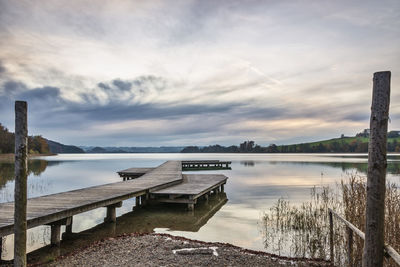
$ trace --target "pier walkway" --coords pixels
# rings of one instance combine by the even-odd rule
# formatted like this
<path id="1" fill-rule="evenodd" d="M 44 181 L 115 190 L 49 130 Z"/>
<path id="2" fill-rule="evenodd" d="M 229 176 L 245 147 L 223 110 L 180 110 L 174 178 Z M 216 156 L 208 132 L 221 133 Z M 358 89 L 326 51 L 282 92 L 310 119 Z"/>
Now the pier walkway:
<path id="1" fill-rule="evenodd" d="M 129 171 L 141 177 L 129 180 L 86 188 L 28 199 L 27 206 L 27 229 L 43 225 L 51 225 L 51 244 L 58 244 L 60 241 L 60 235 L 61 225 L 65 225 L 67 234 L 72 233 L 72 216 L 91 210 L 103 207 L 107 207 L 107 214 L 104 222 L 116 222 L 116 208 L 122 206 L 122 201 L 135 197 L 137 206 L 145 204 L 151 199 L 157 201 L 158 196 L 162 196 L 168 198 L 170 202 L 187 203 L 189 210 L 193 210 L 197 198 L 211 192 L 219 192 L 223 190 L 223 185 L 226 181 L 227 177 L 223 175 L 182 175 L 182 161 L 168 161 L 155 168 L 132 168 L 124 171 Z M 0 203 L 0 241 L 3 236 L 9 235 L 14 232 L 14 202 L 8 202 L 6 203 Z"/>

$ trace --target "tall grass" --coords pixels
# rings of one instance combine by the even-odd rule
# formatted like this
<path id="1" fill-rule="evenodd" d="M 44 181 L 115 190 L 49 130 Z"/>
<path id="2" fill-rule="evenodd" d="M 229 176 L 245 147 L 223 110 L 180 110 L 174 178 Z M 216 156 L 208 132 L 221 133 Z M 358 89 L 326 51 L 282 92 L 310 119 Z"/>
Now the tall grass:
<path id="1" fill-rule="evenodd" d="M 308 257 L 329 259 L 330 255 L 328 207 L 345 216 L 344 217 L 362 231 L 365 232 L 366 177 L 356 173 L 347 174 L 346 180 L 333 187 L 324 187 L 320 188 L 314 187 L 311 191 L 310 201 L 295 205 L 284 199 L 279 199 L 275 205 L 263 217 L 264 245 L 277 253 L 283 253 L 298 257 Z M 387 184 L 385 203 L 385 242 L 391 245 L 395 250 L 400 251 L 400 188 L 393 183 Z M 334 242 L 335 262 L 342 265 L 347 263 L 347 238 L 345 225 L 339 221 L 334 219 Z M 353 266 L 361 266 L 363 240 L 355 235 L 353 240 Z M 385 266 L 397 266 L 391 259 L 385 259 Z"/>

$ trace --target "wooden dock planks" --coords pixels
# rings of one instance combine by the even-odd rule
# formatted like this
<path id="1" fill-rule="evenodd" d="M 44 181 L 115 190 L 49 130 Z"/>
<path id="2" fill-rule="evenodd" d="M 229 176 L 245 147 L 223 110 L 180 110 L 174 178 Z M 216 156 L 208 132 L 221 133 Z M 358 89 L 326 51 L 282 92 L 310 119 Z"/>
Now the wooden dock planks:
<path id="1" fill-rule="evenodd" d="M 179 184 L 163 189 L 151 193 L 154 195 L 198 195 L 205 192 L 212 190 L 211 188 L 218 186 L 218 185 L 226 183 L 227 178 L 225 175 L 211 174 L 213 175 L 205 174 L 188 174 L 183 176 L 183 182 Z"/>
<path id="2" fill-rule="evenodd" d="M 28 199 L 27 212 L 27 220 L 28 228 L 30 228 L 60 220 L 89 210 L 114 204 L 130 198 L 144 194 L 161 188 L 182 182 L 182 166 L 180 161 L 168 161 L 151 170 L 144 175 L 134 180 L 120 182 L 81 189 L 60 193 Z M 14 202 L 0 203 L 0 237 L 13 233 L 14 209 Z"/>
<path id="3" fill-rule="evenodd" d="M 189 174 L 187 175 L 183 175 L 183 182 L 179 184 L 163 189 L 155 191 L 150 194 L 151 198 L 158 202 L 173 203 L 179 203 L 188 204 L 188 210 L 193 211 L 198 198 L 204 195 L 208 200 L 208 196 L 212 191 L 217 192 L 221 192 L 223 189 L 223 185 L 227 182 L 227 178 L 225 175 L 211 174 L 213 175 L 197 174 Z"/>

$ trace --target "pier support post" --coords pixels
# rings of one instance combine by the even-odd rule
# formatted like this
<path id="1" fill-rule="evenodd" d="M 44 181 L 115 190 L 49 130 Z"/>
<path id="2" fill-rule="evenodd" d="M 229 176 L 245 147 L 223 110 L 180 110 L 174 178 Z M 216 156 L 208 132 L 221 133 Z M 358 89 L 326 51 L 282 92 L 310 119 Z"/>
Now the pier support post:
<path id="1" fill-rule="evenodd" d="M 72 216 L 56 221 L 52 222 L 46 225 L 50 225 L 51 229 L 51 245 L 53 246 L 57 246 L 60 244 L 61 236 L 60 238 L 61 230 L 61 226 L 64 225 L 66 226 L 66 232 L 62 235 L 64 236 L 62 237 L 67 236 L 72 233 L 72 220 Z M 71 232 L 71 233 L 68 233 L 70 228 Z"/>
<path id="2" fill-rule="evenodd" d="M 221 187 L 221 192 L 224 192 L 224 184 L 222 184 Z"/>
<path id="3" fill-rule="evenodd" d="M 106 207 L 107 209 L 106 218 L 105 216 L 104 222 L 112 222 L 110 223 L 116 222 L 116 208 L 122 206 L 122 202 L 118 202 L 118 203 L 113 204 Z"/>
<path id="4" fill-rule="evenodd" d="M 1 261 L 2 256 L 3 242 L 3 237 L 0 237 L 0 263 Z"/>
<path id="5" fill-rule="evenodd" d="M 27 102 L 23 101 L 16 101 L 15 104 L 15 178 L 14 209 L 14 267 L 26 266 L 27 262 L 26 253 L 27 231 L 27 163 L 28 141 L 27 112 Z"/>
<path id="6" fill-rule="evenodd" d="M 188 206 L 188 211 L 194 211 L 194 204 L 193 203 L 189 203 Z"/>
<path id="7" fill-rule="evenodd" d="M 73 218 L 72 216 L 67 218 L 66 227 L 65 236 L 67 237 L 72 235 L 72 228 Z"/>
<path id="8" fill-rule="evenodd" d="M 140 197 L 135 197 L 135 205 L 136 207 L 140 206 Z"/>
<path id="9" fill-rule="evenodd" d="M 51 245 L 54 246 L 59 246 L 60 244 L 60 238 L 61 228 L 61 224 L 52 224 L 51 227 Z"/>

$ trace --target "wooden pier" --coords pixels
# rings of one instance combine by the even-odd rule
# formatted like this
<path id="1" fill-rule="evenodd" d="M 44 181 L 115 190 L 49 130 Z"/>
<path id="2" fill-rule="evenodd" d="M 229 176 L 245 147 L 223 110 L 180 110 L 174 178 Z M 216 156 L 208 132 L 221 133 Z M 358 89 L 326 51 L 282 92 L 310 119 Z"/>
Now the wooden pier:
<path id="1" fill-rule="evenodd" d="M 128 173 L 139 176 L 134 179 L 92 187 L 65 192 L 28 199 L 27 206 L 27 229 L 43 225 L 51 225 L 51 244 L 56 245 L 60 243 L 60 235 L 61 225 L 66 225 L 66 234 L 72 233 L 72 217 L 77 214 L 103 207 L 107 207 L 107 214 L 104 222 L 116 222 L 116 208 L 121 207 L 123 201 L 135 197 L 137 206 L 146 204 L 150 199 L 154 201 L 171 202 L 188 204 L 188 209 L 193 211 L 194 205 L 199 197 L 206 195 L 212 191 L 217 192 L 222 191 L 227 179 L 224 175 L 182 175 L 182 169 L 183 163 L 180 161 L 168 161 L 155 168 L 131 168 L 117 173 Z M 0 203 L 0 242 L 2 237 L 13 233 L 14 221 L 14 202 L 8 202 L 6 203 Z M 164 192 L 163 189 L 169 189 Z"/>
<path id="2" fill-rule="evenodd" d="M 207 199 L 211 192 L 219 193 L 224 191 L 224 185 L 228 178 L 224 175 L 190 174 L 192 175 L 183 175 L 183 182 L 179 184 L 166 188 L 154 191 L 150 195 L 151 199 L 158 202 L 175 203 L 183 203 L 188 204 L 188 209 L 193 210 L 198 198 L 203 197 Z"/>
<path id="3" fill-rule="evenodd" d="M 231 161 L 208 160 L 207 160 L 203 160 L 199 161 L 182 161 L 182 168 L 184 171 L 195 170 L 212 170 L 227 169 L 231 169 L 229 165 L 231 164 Z"/>

